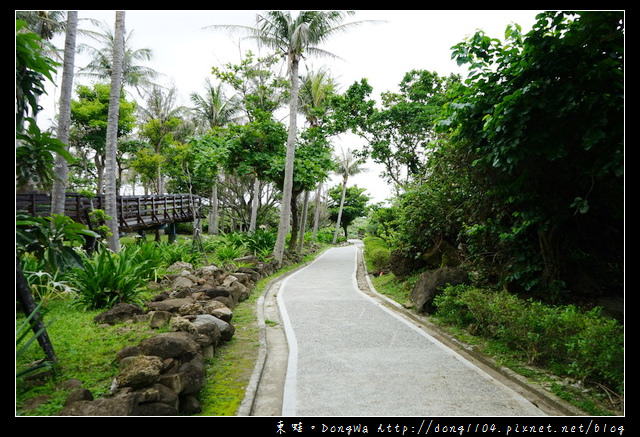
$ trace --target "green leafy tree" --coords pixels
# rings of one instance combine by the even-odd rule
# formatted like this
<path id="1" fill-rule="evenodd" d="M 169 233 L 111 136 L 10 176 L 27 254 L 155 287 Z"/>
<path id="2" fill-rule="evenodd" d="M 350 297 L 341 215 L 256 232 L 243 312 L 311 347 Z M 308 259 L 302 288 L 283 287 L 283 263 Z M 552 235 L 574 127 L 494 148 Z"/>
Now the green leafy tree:
<path id="1" fill-rule="evenodd" d="M 349 177 L 360 173 L 366 170 L 362 166 L 365 160 L 360 157 L 356 157 L 350 149 L 345 152 L 343 150 L 343 155 L 337 158 L 337 173 L 342 176 L 342 194 L 336 219 L 336 227 L 333 240 L 333 244 L 337 243 L 338 230 L 341 222 L 343 223 L 342 218 L 343 208 L 346 197 L 347 186 Z"/>
<path id="2" fill-rule="evenodd" d="M 191 94 L 190 98 L 193 105 L 192 112 L 196 114 L 196 119 L 201 131 L 206 131 L 213 128 L 224 126 L 236 119 L 240 109 L 238 99 L 231 98 L 227 98 L 221 82 L 215 86 L 207 79 L 205 85 L 205 92 L 203 95 L 196 93 Z"/>
<path id="3" fill-rule="evenodd" d="M 301 11 L 295 16 L 288 11 L 268 11 L 257 16 L 257 26 L 251 30 L 251 37 L 268 47 L 276 50 L 277 54 L 284 56 L 287 60 L 287 71 L 291 83 L 289 121 L 289 129 L 287 143 L 287 155 L 285 163 L 285 172 L 281 210 L 281 216 L 277 239 L 274 249 L 274 255 L 277 261 L 282 261 L 286 237 L 288 233 L 291 214 L 290 208 L 293 185 L 294 164 L 296 148 L 299 80 L 298 75 L 299 65 L 303 55 L 327 55 L 328 53 L 320 49 L 319 45 L 337 32 L 345 30 L 358 23 L 343 24 L 344 17 L 354 12 L 336 11 Z"/>
<path id="4" fill-rule="evenodd" d="M 333 134 L 329 128 L 328 118 L 332 110 L 331 106 L 332 98 L 335 94 L 337 85 L 327 69 L 321 69 L 316 71 L 311 71 L 301 79 L 300 91 L 299 95 L 300 99 L 299 109 L 300 113 L 304 116 L 310 129 L 319 132 L 327 131 L 325 135 Z M 315 198 L 313 228 L 313 239 L 316 239 L 320 218 L 320 197 L 324 180 L 320 180 L 316 187 Z M 301 224 L 299 247 L 301 249 L 304 243 L 305 228 L 306 222 L 305 218 L 308 206 L 308 190 L 305 196 L 305 202 Z M 319 131 L 320 127 L 324 130 Z"/>
<path id="5" fill-rule="evenodd" d="M 78 173 L 91 173 L 95 167 L 95 173 L 85 179 L 92 180 L 97 193 L 103 193 L 104 180 L 106 141 L 106 134 L 110 93 L 110 85 L 96 84 L 92 87 L 81 85 L 76 88 L 78 99 L 71 102 L 71 119 L 72 127 L 70 139 L 74 155 L 79 158 L 79 164 L 85 163 L 81 168 L 77 167 L 70 169 Z M 135 116 L 136 104 L 124 98 L 124 94 L 120 94 L 118 125 L 117 137 L 122 138 L 133 131 L 136 120 Z M 90 167 L 89 160 L 93 161 Z"/>
<path id="6" fill-rule="evenodd" d="M 63 156 L 68 160 L 72 159 L 66 149 L 65 144 L 49 133 L 41 131 L 35 119 L 36 115 L 41 110 L 38 100 L 41 95 L 46 94 L 45 85 L 47 80 L 51 81 L 57 65 L 53 60 L 43 55 L 40 37 L 35 33 L 28 31 L 24 22 L 16 19 L 16 147 L 15 151 L 16 159 L 16 184 L 18 190 L 29 190 L 35 187 L 50 188 L 54 180 L 53 164 L 55 153 Z"/>
<path id="7" fill-rule="evenodd" d="M 328 193 L 330 198 L 329 205 L 330 220 L 336 220 L 337 228 L 342 228 L 344 232 L 345 238 L 348 238 L 348 227 L 355 219 L 366 216 L 368 211 L 368 204 L 370 197 L 365 193 L 367 189 L 354 186 L 348 187 L 345 189 L 341 186 L 337 186 L 330 189 Z"/>
<path id="8" fill-rule="evenodd" d="M 445 106 L 449 101 L 449 90 L 461 81 L 458 76 L 440 77 L 437 73 L 424 70 L 413 70 L 405 74 L 399 85 L 399 93 L 385 92 L 381 94 L 381 108 L 376 107 L 376 102 L 370 99 L 370 95 L 373 90 L 366 80 L 354 83 L 343 95 L 337 96 L 334 100 L 333 122 L 336 130 L 353 132 L 366 140 L 363 150 L 359 152 L 362 156 L 371 157 L 375 162 L 384 165 L 384 177 L 400 191 L 417 178 L 421 179 L 425 177 L 426 165 L 434 145 L 444 134 L 437 132 L 436 127 Z"/>
<path id="9" fill-rule="evenodd" d="M 575 289 L 579 282 L 597 283 L 598 289 L 621 289 L 624 217 L 624 12 L 593 12 L 567 13 L 559 11 L 540 13 L 532 30 L 524 36 L 517 25 L 508 27 L 504 44 L 480 32 L 454 47 L 453 56 L 460 64 L 469 64 L 469 76 L 443 125 L 455 128 L 455 142 L 466 145 L 476 157 L 472 171 L 481 177 L 490 176 L 492 186 L 483 198 L 495 211 L 479 225 L 492 240 L 506 246 L 502 262 L 509 265 L 507 279 L 531 289 L 537 286 L 551 297 L 560 289 Z M 590 274 L 602 276 L 597 282 Z"/>
<path id="10" fill-rule="evenodd" d="M 249 223 L 249 231 L 255 231 L 258 212 L 261 200 L 261 183 L 267 182 L 264 168 L 272 163 L 272 157 L 266 155 L 278 152 L 279 145 L 273 144 L 273 125 L 281 125 L 273 120 L 273 113 L 287 101 L 289 86 L 288 81 L 274 72 L 274 68 L 278 60 L 276 56 L 257 57 L 249 50 L 239 64 L 228 63 L 221 68 L 216 67 L 212 68 L 212 73 L 225 84 L 231 87 L 235 93 L 232 100 L 238 115 L 230 127 L 231 143 L 233 148 L 242 153 L 241 155 L 229 154 L 230 160 L 224 168 L 228 173 L 244 178 L 250 175 L 253 179 L 253 186 L 251 216 Z M 253 145 L 248 143 L 253 135 L 257 143 Z"/>

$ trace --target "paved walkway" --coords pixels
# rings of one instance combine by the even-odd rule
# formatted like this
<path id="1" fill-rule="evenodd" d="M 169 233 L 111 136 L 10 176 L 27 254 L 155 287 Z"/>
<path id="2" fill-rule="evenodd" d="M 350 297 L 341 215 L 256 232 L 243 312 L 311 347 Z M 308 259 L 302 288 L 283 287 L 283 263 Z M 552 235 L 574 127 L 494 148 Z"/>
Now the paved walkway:
<path id="1" fill-rule="evenodd" d="M 283 280 L 278 296 L 278 305 L 289 348 L 289 356 L 282 403 L 282 416 L 541 416 L 545 413 L 515 391 L 498 381 L 406 319 L 396 314 L 359 290 L 356 282 L 357 246 L 352 245 L 330 249 L 309 265 Z"/>

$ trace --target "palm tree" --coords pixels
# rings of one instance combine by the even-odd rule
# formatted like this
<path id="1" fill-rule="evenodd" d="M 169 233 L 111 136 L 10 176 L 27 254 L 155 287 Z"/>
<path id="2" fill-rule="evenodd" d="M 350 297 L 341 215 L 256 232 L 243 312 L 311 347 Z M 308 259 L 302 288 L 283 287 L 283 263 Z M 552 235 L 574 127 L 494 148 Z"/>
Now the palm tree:
<path id="1" fill-rule="evenodd" d="M 301 11 L 294 18 L 289 11 L 269 11 L 257 17 L 257 25 L 253 32 L 252 38 L 285 56 L 287 60 L 288 72 L 291 84 L 289 122 L 289 130 L 287 143 L 283 192 L 280 221 L 274 252 L 274 257 L 280 263 L 283 257 L 286 237 L 290 227 L 291 201 L 293 182 L 293 167 L 295 156 L 295 145 L 297 133 L 298 93 L 298 74 L 299 64 L 304 54 L 335 56 L 317 47 L 334 34 L 358 23 L 342 24 L 346 15 L 352 15 L 354 11 Z"/>
<path id="2" fill-rule="evenodd" d="M 117 154 L 117 136 L 120 96 L 122 84 L 124 55 L 125 11 L 116 11 L 115 29 L 111 75 L 111 82 L 106 139 L 106 171 L 105 194 L 105 213 L 110 217 L 107 221 L 111 234 L 108 239 L 108 245 L 112 251 L 118 252 L 120 248 L 116 198 L 117 188 L 116 184 L 117 166 L 116 158 Z"/>
<path id="3" fill-rule="evenodd" d="M 70 118 L 72 93 L 74 73 L 76 37 L 78 19 L 78 15 L 77 11 L 68 11 L 67 18 L 63 72 L 61 87 L 60 106 L 57 136 L 60 141 L 65 144 L 69 143 Z M 68 169 L 67 160 L 62 156 L 57 153 L 55 163 L 55 174 L 56 178 L 53 185 L 52 196 L 52 206 L 51 210 L 52 214 L 64 214 L 66 188 L 68 176 Z"/>
<path id="4" fill-rule="evenodd" d="M 336 172 L 342 176 L 342 191 L 341 198 L 333 240 L 333 244 L 336 244 L 338 233 L 340 226 L 346 193 L 347 184 L 349 177 L 360 173 L 366 171 L 365 169 L 361 167 L 365 160 L 355 156 L 349 148 L 346 153 L 343 150 L 342 156 L 338 158 L 339 170 Z"/>
<path id="5" fill-rule="evenodd" d="M 112 74 L 114 50 L 115 50 L 116 36 L 106 24 L 102 23 L 102 32 L 94 32 L 89 35 L 100 44 L 100 47 L 96 48 L 86 44 L 80 44 L 78 48 L 80 52 L 89 52 L 92 58 L 88 65 L 80 69 L 79 74 L 85 76 L 101 79 L 110 78 Z M 141 90 L 153 84 L 152 80 L 156 78 L 158 73 L 151 68 L 139 64 L 140 61 L 149 61 L 152 57 L 152 50 L 147 48 L 132 50 L 130 41 L 134 31 L 125 34 L 123 53 L 122 78 L 122 82 L 123 86 L 133 86 L 140 95 Z"/>
<path id="6" fill-rule="evenodd" d="M 239 109 L 236 99 L 226 97 L 221 82 L 217 85 L 213 85 L 207 77 L 205 84 L 205 92 L 203 96 L 197 93 L 192 93 L 190 97 L 193 107 L 192 109 L 195 114 L 200 124 L 205 131 L 211 128 L 224 126 L 227 124 L 236 120 Z"/>
<path id="7" fill-rule="evenodd" d="M 334 93 L 336 86 L 335 82 L 326 69 L 321 69 L 317 71 L 312 71 L 302 78 L 299 94 L 299 111 L 305 118 L 312 129 L 320 126 L 323 118 L 328 109 L 328 103 L 330 95 Z M 321 188 L 324 181 L 320 181 L 316 189 L 313 234 L 315 240 L 319 223 L 319 203 Z M 301 220 L 300 240 L 298 244 L 298 250 L 302 249 L 306 223 L 306 216 L 308 205 L 308 191 L 305 195 L 305 201 L 303 211 L 303 220 Z"/>
<path id="8" fill-rule="evenodd" d="M 215 87 L 207 77 L 205 85 L 205 94 L 201 95 L 193 92 L 190 97 L 194 106 L 193 110 L 203 129 L 206 130 L 216 127 L 221 127 L 238 119 L 239 106 L 234 98 L 228 99 L 225 95 L 221 82 Z M 211 206 L 209 214 L 209 221 L 208 232 L 211 234 L 219 234 L 218 190 L 219 186 L 218 175 L 212 181 L 210 200 Z"/>

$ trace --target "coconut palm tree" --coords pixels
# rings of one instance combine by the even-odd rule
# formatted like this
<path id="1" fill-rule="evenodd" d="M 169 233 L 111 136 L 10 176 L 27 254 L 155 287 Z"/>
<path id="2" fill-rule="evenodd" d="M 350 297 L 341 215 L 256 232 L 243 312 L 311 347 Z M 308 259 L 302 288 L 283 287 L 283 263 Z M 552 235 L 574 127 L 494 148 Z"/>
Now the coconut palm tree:
<path id="1" fill-rule="evenodd" d="M 88 52 L 92 58 L 89 64 L 79 70 L 78 75 L 95 78 L 99 80 L 110 78 L 114 67 L 113 60 L 116 38 L 110 27 L 102 23 L 102 31 L 89 34 L 91 38 L 98 42 L 99 47 L 95 47 L 85 44 L 78 44 L 79 52 Z M 133 31 L 125 33 L 122 72 L 122 86 L 133 86 L 140 95 L 142 89 L 146 88 L 153 84 L 153 80 L 158 76 L 157 72 L 151 68 L 141 65 L 140 61 L 149 61 L 153 54 L 150 48 L 134 49 L 130 48 Z"/>
<path id="2" fill-rule="evenodd" d="M 200 126 L 202 130 L 208 130 L 215 127 L 221 127 L 240 119 L 239 113 L 240 108 L 236 98 L 226 98 L 221 82 L 214 86 L 207 77 L 205 84 L 205 92 L 203 96 L 197 93 L 192 93 L 190 97 L 193 106 L 192 110 L 196 115 L 197 122 Z M 211 234 L 218 234 L 219 230 L 218 195 L 219 182 L 217 175 L 212 182 L 211 193 L 210 197 L 211 207 L 209 214 L 209 221 L 208 232 Z"/>
<path id="3" fill-rule="evenodd" d="M 342 151 L 342 156 L 338 158 L 338 165 L 339 167 L 337 173 L 342 176 L 342 191 L 336 226 L 333 239 L 333 244 L 336 244 L 338 233 L 340 226 L 346 193 L 347 184 L 349 177 L 360 173 L 366 171 L 361 165 L 365 162 L 364 158 L 356 157 L 349 148 L 346 152 Z"/>
<path id="4" fill-rule="evenodd" d="M 124 53 L 125 29 L 125 11 L 116 11 L 113 56 L 111 67 L 111 82 L 106 139 L 106 153 L 105 212 L 109 217 L 107 224 L 111 233 L 107 240 L 110 248 L 113 252 L 118 252 L 120 248 L 116 198 L 117 188 L 116 184 L 117 166 L 116 158 L 117 154 L 117 137 L 120 95 L 122 84 Z"/>
<path id="5" fill-rule="evenodd" d="M 323 118 L 327 111 L 329 98 L 334 92 L 336 88 L 336 84 L 334 80 L 330 75 L 327 69 L 323 68 L 316 71 L 312 71 L 302 78 L 299 94 L 299 111 L 305 118 L 310 128 L 315 128 L 320 126 Z M 315 198 L 315 205 L 313 231 L 313 239 L 315 239 L 319 225 L 319 204 L 321 188 L 324 181 L 320 181 L 316 189 Z M 306 223 L 306 217 L 308 202 L 308 191 L 305 195 L 305 201 L 303 211 L 303 216 L 305 219 L 301 220 L 300 240 L 298 244 L 298 251 L 302 249 Z"/>
<path id="6" fill-rule="evenodd" d="M 322 43 L 337 32 L 345 30 L 358 23 L 342 23 L 346 15 L 353 15 L 354 11 L 300 11 L 295 17 L 288 11 L 268 11 L 257 16 L 257 24 L 253 32 L 252 37 L 262 44 L 276 51 L 286 57 L 288 74 L 291 84 L 289 120 L 289 129 L 286 152 L 285 173 L 280 221 L 277 237 L 274 249 L 274 257 L 278 262 L 282 261 L 286 237 L 290 224 L 290 212 L 291 193 L 293 185 L 293 170 L 295 155 L 295 145 L 297 133 L 298 98 L 298 76 L 299 64 L 305 54 L 336 57 L 317 46 Z"/>
<path id="7" fill-rule="evenodd" d="M 195 113 L 197 119 L 203 130 L 207 130 L 214 127 L 223 126 L 238 119 L 239 106 L 236 99 L 226 97 L 221 83 L 214 86 L 208 77 L 205 82 L 205 92 L 203 95 L 196 93 L 190 94 L 190 99 L 193 105 L 192 111 Z"/>
<path id="8" fill-rule="evenodd" d="M 70 120 L 72 92 L 74 75 L 76 36 L 78 19 L 78 15 L 77 11 L 69 11 L 67 15 L 67 19 L 65 45 L 59 115 L 57 134 L 58 139 L 65 144 L 69 143 Z M 67 180 L 68 178 L 68 169 L 67 160 L 62 156 L 57 153 L 55 163 L 55 178 L 52 191 L 52 214 L 64 215 Z"/>

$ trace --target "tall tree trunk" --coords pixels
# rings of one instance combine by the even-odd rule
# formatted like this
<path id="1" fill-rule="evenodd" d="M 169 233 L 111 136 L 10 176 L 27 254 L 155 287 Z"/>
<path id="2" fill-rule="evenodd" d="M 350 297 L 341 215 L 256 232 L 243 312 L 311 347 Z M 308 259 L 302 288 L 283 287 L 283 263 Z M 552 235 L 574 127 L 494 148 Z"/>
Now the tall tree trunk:
<path id="1" fill-rule="evenodd" d="M 117 166 L 116 158 L 117 150 L 117 135 L 119 115 L 119 105 L 121 89 L 124 52 L 124 41 L 125 11 L 116 11 L 114 49 L 108 116 L 106 140 L 105 212 L 110 218 L 107 223 L 111 233 L 107 241 L 110 248 L 113 252 L 118 252 L 120 248 L 118 219 L 117 210 L 117 188 L 116 184 Z"/>
<path id="2" fill-rule="evenodd" d="M 293 183 L 293 177 L 295 153 L 295 147 L 297 132 L 297 116 L 299 80 L 298 79 L 298 66 L 299 62 L 295 54 L 290 53 L 291 64 L 290 77 L 291 81 L 290 112 L 289 116 L 290 120 L 287 144 L 284 181 L 283 188 L 283 196 L 281 204 L 281 212 L 280 219 L 276 241 L 274 249 L 274 257 L 277 262 L 281 263 L 283 258 L 287 234 L 289 230 L 291 210 L 290 211 Z"/>
<path id="3" fill-rule="evenodd" d="M 59 116 L 57 134 L 57 138 L 67 146 L 69 142 L 70 120 L 70 109 L 74 76 L 74 72 L 76 37 L 78 15 L 77 11 L 67 11 L 67 22 L 65 42 L 65 48 L 61 89 Z M 63 215 L 65 210 L 65 199 L 68 175 L 68 165 L 66 159 L 60 155 L 56 155 L 55 166 L 55 178 L 52 191 L 52 202 L 51 213 L 56 214 Z"/>
<path id="4" fill-rule="evenodd" d="M 342 192 L 341 198 L 336 225 L 336 226 L 333 239 L 333 244 L 336 244 L 341 222 L 341 218 L 345 199 L 346 193 L 347 180 L 346 177 L 343 181 Z"/>
<path id="5" fill-rule="evenodd" d="M 300 223 L 300 234 L 298 244 L 298 252 L 302 252 L 303 247 L 304 243 L 304 238 L 306 230 L 307 215 L 308 211 L 309 199 L 309 194 L 308 190 L 305 190 L 304 196 L 302 213 Z"/>
<path id="6" fill-rule="evenodd" d="M 209 222 L 208 233 L 214 235 L 219 235 L 219 222 L 218 199 L 218 177 L 216 176 L 212 187 L 211 198 L 211 207 L 209 215 Z"/>
<path id="7" fill-rule="evenodd" d="M 550 289 L 555 285 L 556 285 L 560 278 L 560 264 L 559 245 L 556 238 L 557 228 L 555 225 L 550 225 L 548 230 L 538 230 L 538 238 L 541 256 L 543 261 L 542 282 L 545 288 Z"/>
<path id="8" fill-rule="evenodd" d="M 296 247 L 299 228 L 298 202 L 297 200 L 300 193 L 299 191 L 293 191 L 291 199 L 291 237 L 289 243 L 289 250 L 291 251 L 295 250 Z"/>
<path id="9" fill-rule="evenodd" d="M 317 233 L 319 228 L 320 212 L 320 198 L 322 190 L 322 182 L 318 184 L 315 195 L 314 220 L 313 225 L 313 235 L 312 239 L 315 241 L 317 237 Z"/>
<path id="10" fill-rule="evenodd" d="M 256 228 L 257 214 L 258 209 L 259 205 L 260 187 L 260 180 L 256 177 L 254 181 L 254 186 L 252 203 L 251 212 L 251 216 L 249 228 L 249 232 L 254 232 Z"/>

